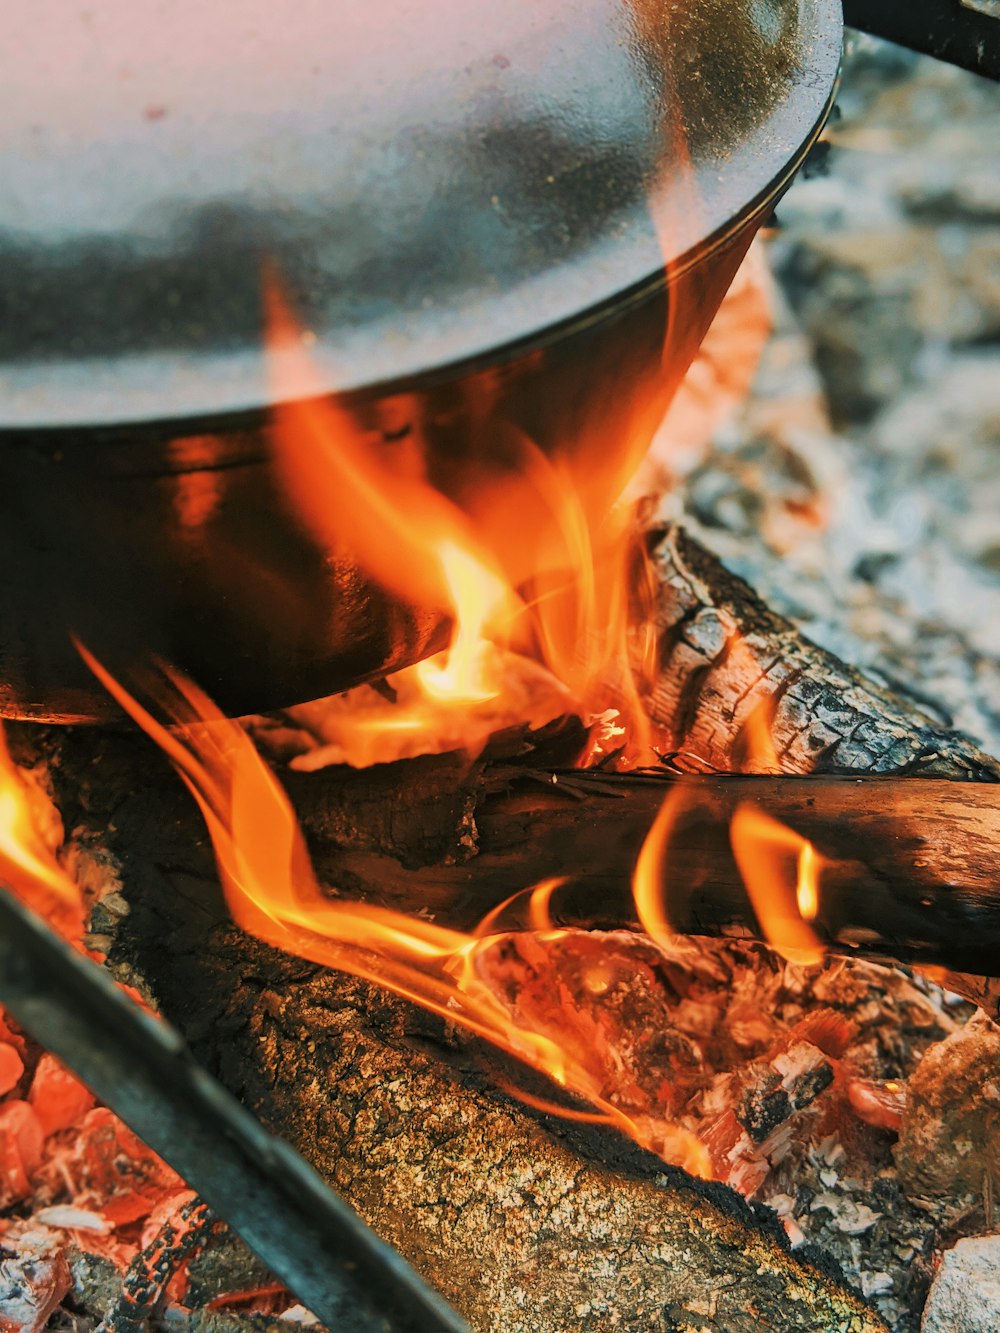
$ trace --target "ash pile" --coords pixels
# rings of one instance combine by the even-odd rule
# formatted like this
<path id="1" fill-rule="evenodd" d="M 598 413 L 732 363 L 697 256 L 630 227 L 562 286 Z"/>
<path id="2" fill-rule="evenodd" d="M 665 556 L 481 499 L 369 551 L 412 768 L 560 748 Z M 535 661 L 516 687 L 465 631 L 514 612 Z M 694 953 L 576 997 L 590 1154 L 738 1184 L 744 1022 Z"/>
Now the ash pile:
<path id="1" fill-rule="evenodd" d="M 995 753 L 1000 745 L 1000 272 L 1000 87 L 976 76 L 862 35 L 850 37 L 836 117 L 824 136 L 830 147 L 811 175 L 798 180 L 778 208 L 779 227 L 767 245 L 776 283 L 775 330 L 745 407 L 717 435 L 711 455 L 689 459 L 680 487 L 667 501 L 669 514 L 683 519 L 775 608 L 791 616 L 809 636 L 856 665 L 878 673 Z"/>

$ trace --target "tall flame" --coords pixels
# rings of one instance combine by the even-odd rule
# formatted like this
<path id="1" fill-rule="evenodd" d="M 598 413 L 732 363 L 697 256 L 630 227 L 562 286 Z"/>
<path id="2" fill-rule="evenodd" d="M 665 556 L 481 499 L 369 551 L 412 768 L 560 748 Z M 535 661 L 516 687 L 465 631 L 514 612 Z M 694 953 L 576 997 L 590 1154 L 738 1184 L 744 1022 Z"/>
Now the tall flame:
<path id="1" fill-rule="evenodd" d="M 489 678 L 489 669 L 493 660 L 487 652 L 489 627 L 497 618 L 507 599 L 508 591 L 501 580 L 464 548 L 446 540 L 439 550 L 443 572 L 451 599 L 454 617 L 454 629 L 448 650 L 436 659 L 422 661 L 414 668 L 427 695 L 438 700 L 475 703 L 495 698 L 501 688 L 500 680 Z"/>
<path id="2" fill-rule="evenodd" d="M 595 497 L 592 479 L 576 474 L 563 457 L 549 458 L 515 428 L 485 421 L 483 431 L 502 434 L 503 454 L 517 463 L 480 476 L 477 494 L 462 507 L 431 482 L 418 431 L 390 443 L 372 436 L 343 404 L 325 394 L 301 334 L 273 278 L 266 283 L 269 361 L 273 384 L 273 455 L 276 475 L 301 523 L 332 560 L 348 559 L 400 602 L 451 621 L 450 641 L 446 650 L 391 679 L 397 697 L 392 707 L 368 707 L 360 729 L 354 714 L 339 728 L 336 707 L 325 720 L 326 738 L 354 763 L 412 753 L 417 741 L 459 738 L 473 752 L 490 732 L 515 721 L 543 722 L 567 711 L 602 713 L 612 700 L 627 721 L 630 746 L 635 753 L 649 752 L 650 737 L 637 681 L 651 672 L 653 639 L 648 617 L 633 615 L 631 590 L 641 588 L 644 565 L 629 507 L 615 504 L 616 488 Z M 378 734 L 400 737 L 405 748 L 396 752 L 371 744 Z"/>

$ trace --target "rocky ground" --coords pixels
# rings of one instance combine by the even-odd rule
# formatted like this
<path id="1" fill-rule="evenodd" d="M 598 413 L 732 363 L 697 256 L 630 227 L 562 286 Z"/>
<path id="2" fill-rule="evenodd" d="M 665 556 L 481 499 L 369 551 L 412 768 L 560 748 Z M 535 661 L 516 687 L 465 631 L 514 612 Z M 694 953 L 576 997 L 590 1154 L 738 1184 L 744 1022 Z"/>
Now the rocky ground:
<path id="1" fill-rule="evenodd" d="M 666 503 L 777 609 L 791 615 L 812 638 L 912 694 L 995 753 L 1000 753 L 1000 137 L 1000 86 L 863 36 L 852 36 L 824 173 L 799 179 L 778 208 L 780 227 L 766 243 L 777 284 L 776 325 L 749 399 L 717 434 L 711 453 L 694 461 Z"/>

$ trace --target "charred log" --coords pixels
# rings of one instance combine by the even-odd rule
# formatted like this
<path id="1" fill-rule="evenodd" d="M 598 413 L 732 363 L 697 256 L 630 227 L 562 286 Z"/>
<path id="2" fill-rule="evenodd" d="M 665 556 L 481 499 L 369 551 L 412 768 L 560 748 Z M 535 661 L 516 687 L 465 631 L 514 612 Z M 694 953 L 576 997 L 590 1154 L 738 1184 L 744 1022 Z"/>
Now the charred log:
<path id="1" fill-rule="evenodd" d="M 767 812 L 811 842 L 821 857 L 819 912 L 813 926 L 833 951 L 948 967 L 954 971 L 992 975 L 1000 965 L 1000 889 L 988 848 L 1000 846 L 1000 797 L 992 784 L 909 778 L 783 777 L 708 775 L 682 777 L 548 772 L 514 778 L 507 770 L 508 785 L 483 796 L 475 810 L 477 853 L 464 863 L 412 866 L 412 847 L 397 848 L 397 855 L 331 848 L 316 838 L 317 856 L 341 891 L 404 909 L 418 903 L 444 921 L 468 930 L 517 890 L 559 875 L 568 881 L 549 901 L 555 924 L 608 929 L 637 926 L 631 888 L 632 873 L 645 838 L 666 797 L 673 793 L 676 813 L 661 882 L 669 923 L 679 934 L 743 934 L 767 940 L 768 924 L 755 915 L 734 856 L 730 835 L 733 813 L 746 804 Z M 500 926 L 526 928 L 527 896 L 500 917 Z"/>
<path id="2" fill-rule="evenodd" d="M 762 705 L 774 712 L 769 726 L 782 773 L 893 773 L 992 781 L 1000 781 L 1000 764 L 961 735 L 937 725 L 917 704 L 891 691 L 806 639 L 790 622 L 771 611 L 742 580 L 728 572 L 715 557 L 680 528 L 668 532 L 655 550 L 660 581 L 658 609 L 660 667 L 653 699 L 653 717 L 671 733 L 674 748 L 696 753 L 700 760 L 723 772 L 747 767 L 748 722 Z"/>

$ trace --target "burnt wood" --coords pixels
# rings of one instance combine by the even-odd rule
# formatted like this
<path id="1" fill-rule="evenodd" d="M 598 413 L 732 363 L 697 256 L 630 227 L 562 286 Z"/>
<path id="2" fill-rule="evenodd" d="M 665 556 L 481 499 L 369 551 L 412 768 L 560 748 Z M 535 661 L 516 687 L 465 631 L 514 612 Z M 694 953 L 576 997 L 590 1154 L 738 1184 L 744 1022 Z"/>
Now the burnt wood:
<path id="1" fill-rule="evenodd" d="M 769 608 L 744 581 L 731 573 L 706 548 L 679 527 L 652 538 L 658 580 L 659 666 L 651 699 L 653 719 L 667 731 L 670 747 L 694 753 L 700 767 L 732 772 L 752 769 L 748 731 L 755 714 L 767 720 L 781 772 L 789 774 L 917 775 L 1000 782 L 1000 763 L 959 732 L 935 719 L 899 685 L 890 688 L 810 641 L 795 625 Z"/>
<path id="2" fill-rule="evenodd" d="M 415 848 L 398 838 L 395 853 L 325 849 L 324 863 L 349 886 L 340 890 L 405 910 L 421 906 L 441 921 L 469 929 L 518 889 L 557 875 L 569 880 L 550 900 L 556 924 L 603 928 L 637 926 L 631 891 L 632 872 L 644 840 L 666 797 L 675 794 L 679 810 L 662 876 L 670 923 L 680 933 L 708 935 L 746 933 L 767 939 L 766 925 L 755 916 L 733 855 L 729 830 L 736 807 L 750 802 L 812 842 L 822 858 L 817 934 L 836 952 L 945 966 L 957 972 L 996 975 L 1000 970 L 1000 892 L 994 851 L 1000 846 L 1000 789 L 991 784 L 915 778 L 819 776 L 597 774 L 580 771 L 512 773 L 506 770 L 506 786 L 487 795 L 475 806 L 478 852 L 464 864 L 411 865 Z M 501 918 L 503 927 L 527 928 L 527 895 Z M 505 776 L 486 771 L 486 783 Z"/>

